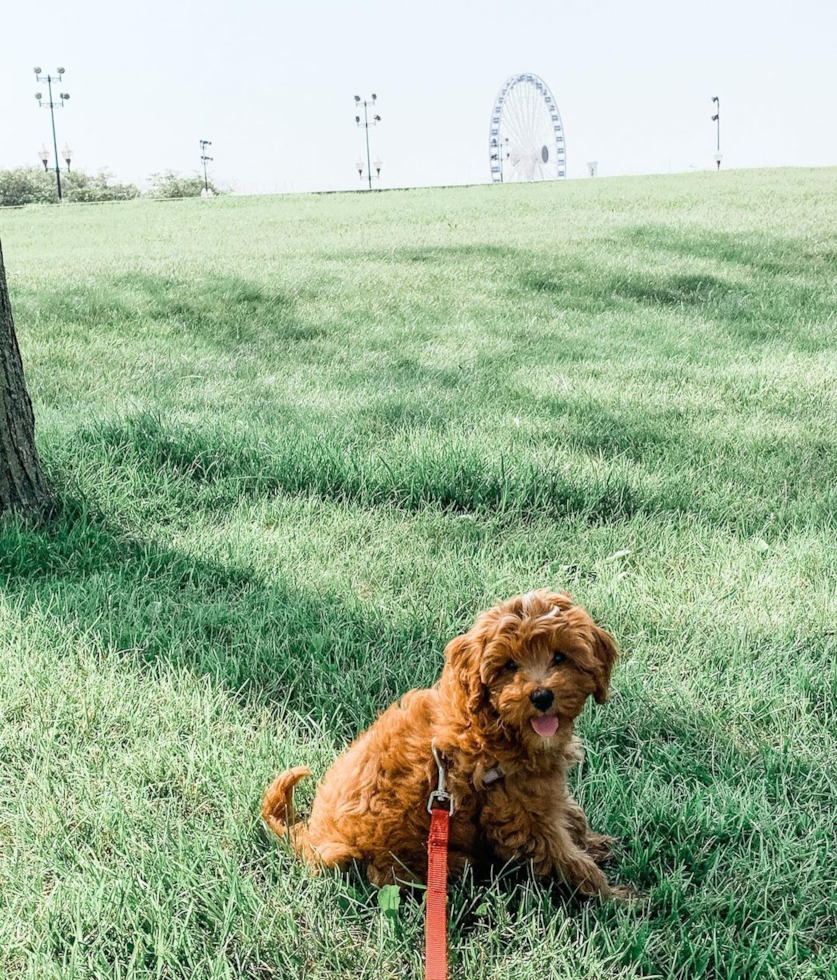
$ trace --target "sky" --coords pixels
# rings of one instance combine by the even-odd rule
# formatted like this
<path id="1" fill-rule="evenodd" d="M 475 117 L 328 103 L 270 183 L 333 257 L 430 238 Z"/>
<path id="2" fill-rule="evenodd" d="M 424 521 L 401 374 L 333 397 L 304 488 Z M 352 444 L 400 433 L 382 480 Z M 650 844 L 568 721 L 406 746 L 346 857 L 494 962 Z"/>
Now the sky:
<path id="1" fill-rule="evenodd" d="M 354 95 L 377 94 L 381 124 L 371 131 L 372 155 L 383 159 L 380 187 L 488 182 L 488 125 L 494 99 L 505 78 L 518 72 L 536 72 L 549 84 L 560 109 L 566 134 L 569 177 L 584 177 L 588 160 L 598 160 L 600 176 L 688 171 L 714 166 L 713 94 L 721 98 L 723 167 L 837 166 L 837 2 L 833 0 L 754 0 L 553 2 L 469 0 L 336 3 L 311 0 L 145 0 L 141 5 L 99 0 L 0 0 L 0 168 L 38 162 L 37 149 L 51 142 L 48 110 L 38 108 L 33 67 L 66 69 L 63 87 L 72 98 L 56 115 L 59 146 L 72 146 L 75 166 L 94 171 L 106 167 L 119 178 L 147 186 L 149 174 L 168 169 L 194 173 L 200 165 L 199 139 L 211 139 L 212 176 L 241 194 L 358 188 L 356 161 L 363 151 L 363 134 L 355 125 Z"/>

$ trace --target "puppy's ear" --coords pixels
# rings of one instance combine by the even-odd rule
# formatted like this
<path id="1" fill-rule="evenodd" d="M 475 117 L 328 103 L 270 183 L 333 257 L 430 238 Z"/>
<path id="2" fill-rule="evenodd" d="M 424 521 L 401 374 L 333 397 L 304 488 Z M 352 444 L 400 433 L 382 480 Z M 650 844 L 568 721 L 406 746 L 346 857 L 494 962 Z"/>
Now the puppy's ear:
<path id="1" fill-rule="evenodd" d="M 480 672 L 480 662 L 485 642 L 472 631 L 450 640 L 445 649 L 445 672 L 463 694 L 466 711 L 473 716 L 480 710 L 484 703 L 485 691 Z"/>
<path id="2" fill-rule="evenodd" d="M 611 634 L 599 626 L 594 626 L 594 652 L 597 662 L 595 674 L 596 688 L 594 695 L 596 702 L 600 704 L 605 702 L 608 697 L 610 680 L 612 672 L 618 653 L 616 642 Z"/>
<path id="3" fill-rule="evenodd" d="M 550 593 L 549 600 L 552 606 L 559 611 L 564 612 L 572 608 L 575 604 L 571 596 L 565 590 L 557 593 Z"/>

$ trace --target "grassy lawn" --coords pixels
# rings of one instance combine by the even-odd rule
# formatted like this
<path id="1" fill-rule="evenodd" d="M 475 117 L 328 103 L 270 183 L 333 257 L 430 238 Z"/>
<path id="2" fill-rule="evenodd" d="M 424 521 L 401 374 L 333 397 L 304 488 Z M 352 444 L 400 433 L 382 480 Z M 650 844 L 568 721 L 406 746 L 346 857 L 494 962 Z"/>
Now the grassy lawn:
<path id="1" fill-rule="evenodd" d="M 394 921 L 359 877 L 313 877 L 260 829 L 261 789 L 279 768 L 307 762 L 320 776 L 354 734 L 402 691 L 435 680 L 444 643 L 496 599 L 538 586 L 564 586 L 619 638 L 623 651 L 611 701 L 581 719 L 589 756 L 575 783 L 595 827 L 621 840 L 613 875 L 648 895 L 641 906 L 585 905 L 522 874 L 457 886 L 451 898 L 452 979 L 517 980 L 661 977 L 810 980 L 837 976 L 837 170 L 790 170 L 347 195 L 42 208 L 0 213 L 0 233 L 45 464 L 59 501 L 47 528 L 0 524 L 0 975 L 8 980 L 118 978 L 380 980 L 421 977 L 422 901 L 408 895 Z"/>

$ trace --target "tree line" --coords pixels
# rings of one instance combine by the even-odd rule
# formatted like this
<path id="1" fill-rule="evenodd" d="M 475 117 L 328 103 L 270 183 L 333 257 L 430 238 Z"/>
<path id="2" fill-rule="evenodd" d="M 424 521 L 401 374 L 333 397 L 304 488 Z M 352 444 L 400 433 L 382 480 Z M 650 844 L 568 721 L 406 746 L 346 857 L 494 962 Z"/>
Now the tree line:
<path id="1" fill-rule="evenodd" d="M 170 199 L 188 197 L 199 197 L 204 189 L 204 177 L 198 174 L 183 174 L 170 170 L 150 175 L 149 189 L 143 194 L 135 184 L 118 182 L 107 169 L 92 174 L 82 170 L 61 173 L 63 200 L 73 203 L 84 203 L 128 200 L 144 196 L 156 199 Z M 0 170 L 0 207 L 57 203 L 55 173 L 34 166 Z M 223 192 L 209 179 L 208 186 L 214 196 Z"/>

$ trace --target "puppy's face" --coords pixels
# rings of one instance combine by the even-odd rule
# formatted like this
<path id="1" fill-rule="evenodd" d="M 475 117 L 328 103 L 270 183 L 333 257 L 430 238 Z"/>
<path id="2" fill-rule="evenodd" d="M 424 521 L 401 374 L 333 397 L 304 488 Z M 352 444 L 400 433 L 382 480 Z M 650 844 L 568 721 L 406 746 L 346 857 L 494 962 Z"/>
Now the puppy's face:
<path id="1" fill-rule="evenodd" d="M 467 710 L 520 741 L 530 749 L 546 747 L 559 732 L 565 733 L 591 694 L 599 702 L 606 700 L 616 649 L 612 636 L 595 624 L 583 608 L 574 605 L 568 595 L 541 590 L 513 598 L 481 615 L 470 632 L 448 644 L 446 671 L 455 678 L 465 695 Z"/>

